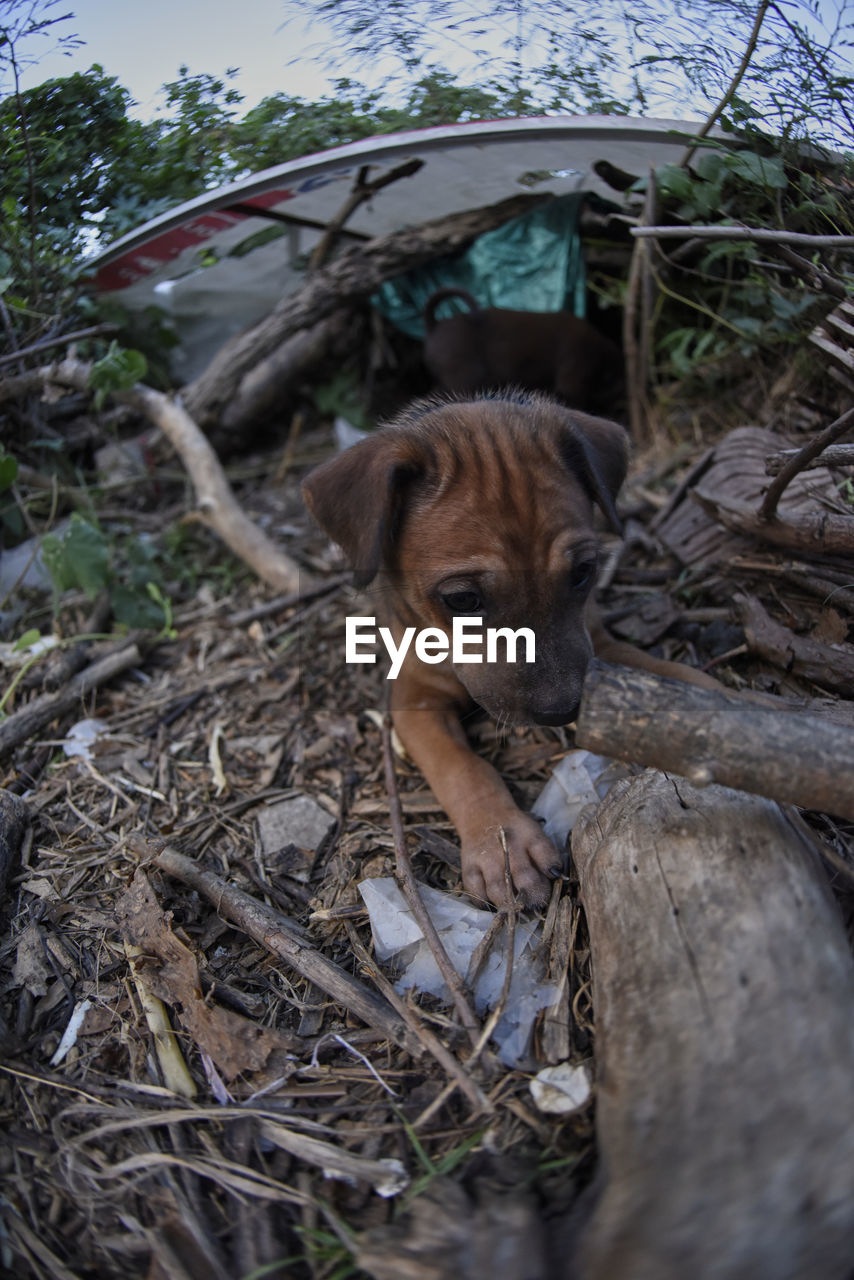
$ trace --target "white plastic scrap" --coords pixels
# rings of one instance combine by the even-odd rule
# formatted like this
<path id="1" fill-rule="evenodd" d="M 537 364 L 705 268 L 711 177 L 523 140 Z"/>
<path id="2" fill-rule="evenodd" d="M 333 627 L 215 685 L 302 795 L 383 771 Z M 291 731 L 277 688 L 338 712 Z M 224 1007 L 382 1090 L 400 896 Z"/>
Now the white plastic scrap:
<path id="1" fill-rule="evenodd" d="M 401 890 L 391 877 L 364 880 L 358 887 L 369 914 L 377 958 L 381 962 L 392 961 L 403 970 L 395 987 L 400 993 L 412 987 L 449 1001 L 449 993 L 433 956 Z M 516 921 L 512 979 L 505 1010 L 493 1033 L 500 1060 L 511 1066 L 520 1065 L 526 1059 L 532 1027 L 539 1010 L 554 1003 L 557 987 L 545 981 L 545 960 L 537 953 L 542 929 L 539 923 Z M 495 919 L 492 912 L 479 910 L 462 899 L 421 885 L 420 890 L 429 914 L 457 972 L 466 977 L 473 952 Z M 494 942 L 473 990 L 475 1008 L 479 1014 L 496 1005 L 500 997 L 507 969 L 507 934 L 504 930 Z"/>
<path id="2" fill-rule="evenodd" d="M 535 1103 L 540 1111 L 549 1114 L 568 1114 L 585 1106 L 591 1095 L 590 1081 L 586 1068 L 581 1065 L 572 1065 L 567 1061 L 543 1068 L 528 1084 Z"/>
<path id="3" fill-rule="evenodd" d="M 369 914 L 377 958 L 381 963 L 392 961 L 402 972 L 395 986 L 399 993 L 413 987 L 449 1002 L 451 997 L 431 952 L 400 889 L 392 878 L 376 878 L 363 881 L 358 887 Z M 557 987 L 545 981 L 545 961 L 539 954 L 541 924 L 516 920 L 512 981 L 504 1013 L 498 1022 L 493 1036 L 502 1062 L 513 1067 L 526 1064 L 531 1032 L 538 1011 L 553 1004 Z M 565 755 L 533 806 L 532 813 L 543 820 L 544 830 L 559 850 L 564 850 L 568 835 L 584 806 L 598 803 L 616 779 L 626 774 L 622 764 L 578 749 Z M 473 952 L 495 919 L 493 912 L 479 910 L 461 898 L 420 885 L 423 900 L 457 973 L 466 978 Z M 503 930 L 492 946 L 473 989 L 475 1007 L 478 1013 L 495 1006 L 500 997 L 507 968 L 507 933 Z M 583 1105 L 582 1101 L 565 1106 L 569 1111 Z"/>
<path id="4" fill-rule="evenodd" d="M 106 722 L 95 718 L 88 718 L 76 722 L 69 730 L 61 745 L 66 757 L 81 757 L 85 760 L 90 760 L 92 756 L 92 748 L 98 737 L 108 729 Z"/>
<path id="5" fill-rule="evenodd" d="M 597 804 L 617 778 L 624 775 L 624 766 L 610 759 L 580 749 L 568 752 L 560 762 L 531 809 L 534 816 L 543 819 L 543 829 L 559 849 L 563 850 L 568 836 L 583 808 L 590 804 Z"/>
<path id="6" fill-rule="evenodd" d="M 57 1048 L 49 1063 L 53 1067 L 60 1065 L 76 1042 L 80 1028 L 87 1012 L 92 1006 L 92 1001 L 87 998 L 76 1004 Z"/>

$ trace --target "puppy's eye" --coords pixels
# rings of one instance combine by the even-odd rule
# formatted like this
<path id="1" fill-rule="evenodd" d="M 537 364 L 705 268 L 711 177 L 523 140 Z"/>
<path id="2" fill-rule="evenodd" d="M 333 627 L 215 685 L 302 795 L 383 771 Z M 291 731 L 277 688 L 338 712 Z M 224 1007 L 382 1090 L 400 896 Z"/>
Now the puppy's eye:
<path id="1" fill-rule="evenodd" d="M 587 586 L 592 582 L 596 569 L 596 562 L 592 560 L 585 560 L 573 566 L 570 575 L 570 582 L 572 587 L 576 589 L 580 589 Z"/>
<path id="2" fill-rule="evenodd" d="M 442 602 L 451 613 L 458 614 L 472 614 L 478 612 L 482 607 L 482 601 L 479 593 L 473 590 L 460 590 L 441 594 Z"/>

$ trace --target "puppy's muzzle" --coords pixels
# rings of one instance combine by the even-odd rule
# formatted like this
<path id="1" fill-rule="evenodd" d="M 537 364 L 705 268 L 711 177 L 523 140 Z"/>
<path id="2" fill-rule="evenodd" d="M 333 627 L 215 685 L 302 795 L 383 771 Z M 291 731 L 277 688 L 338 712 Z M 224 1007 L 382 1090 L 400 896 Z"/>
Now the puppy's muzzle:
<path id="1" fill-rule="evenodd" d="M 562 726 L 574 721 L 580 700 L 576 699 L 573 703 L 563 700 L 541 706 L 533 706 L 528 709 L 528 713 L 532 722 L 537 725 L 548 726 Z"/>

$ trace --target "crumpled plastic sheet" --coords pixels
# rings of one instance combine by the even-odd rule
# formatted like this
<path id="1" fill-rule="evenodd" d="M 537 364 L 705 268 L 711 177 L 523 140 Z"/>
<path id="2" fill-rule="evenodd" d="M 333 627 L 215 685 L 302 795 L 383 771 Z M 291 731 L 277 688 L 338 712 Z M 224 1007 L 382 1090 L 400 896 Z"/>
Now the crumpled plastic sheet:
<path id="1" fill-rule="evenodd" d="M 435 960 L 403 894 L 393 878 L 383 877 L 364 880 L 358 887 L 369 914 L 377 959 L 382 963 L 392 963 L 402 971 L 395 985 L 398 993 L 414 988 L 450 1003 L 450 994 Z M 517 919 L 511 984 L 505 1009 L 492 1035 L 501 1061 L 510 1066 L 524 1066 L 529 1060 L 530 1038 L 537 1013 L 554 1002 L 558 988 L 545 979 L 545 958 L 541 953 L 542 923 Z M 565 755 L 531 810 L 559 849 L 563 851 L 570 829 L 585 806 L 599 801 L 625 769 L 616 762 L 579 749 Z M 494 913 L 474 907 L 467 899 L 420 885 L 421 896 L 456 971 L 466 979 L 474 951 L 495 919 Z M 506 927 L 494 940 L 472 992 L 478 1015 L 497 1005 L 506 978 L 508 934 Z"/>
<path id="2" fill-rule="evenodd" d="M 619 762 L 579 749 L 567 753 L 560 762 L 532 807 L 533 815 L 542 820 L 543 829 L 560 851 L 564 850 L 568 836 L 583 809 L 590 804 L 597 804 L 607 793 L 614 781 L 626 775 L 626 768 Z"/>
<path id="3" fill-rule="evenodd" d="M 106 722 L 96 718 L 85 718 L 75 723 L 68 731 L 61 744 L 64 754 L 68 757 L 81 757 L 87 761 L 93 758 L 93 748 L 98 738 L 107 731 L 108 727 Z"/>
<path id="4" fill-rule="evenodd" d="M 400 994 L 413 987 L 449 1002 L 450 994 L 434 958 L 404 896 L 393 878 L 384 877 L 365 880 L 358 887 L 369 914 L 377 958 L 381 963 L 392 962 L 403 971 L 394 986 Z M 542 924 L 517 920 L 514 945 L 513 970 L 506 1008 L 492 1035 L 501 1061 L 510 1066 L 519 1066 L 526 1060 L 533 1023 L 539 1010 L 553 1003 L 558 988 L 545 980 L 545 962 L 538 949 Z M 476 909 L 465 899 L 420 885 L 421 897 L 456 970 L 465 978 L 474 951 L 495 919 L 493 912 Z M 495 940 L 473 989 L 474 1009 L 481 1014 L 498 1003 L 505 978 L 507 963 L 507 929 Z"/>

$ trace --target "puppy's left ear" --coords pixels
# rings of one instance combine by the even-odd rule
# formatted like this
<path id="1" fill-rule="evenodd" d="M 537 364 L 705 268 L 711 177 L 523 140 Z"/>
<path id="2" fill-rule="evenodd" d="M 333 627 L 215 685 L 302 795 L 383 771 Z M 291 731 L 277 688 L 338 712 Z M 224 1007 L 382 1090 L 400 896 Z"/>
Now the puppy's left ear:
<path id="1" fill-rule="evenodd" d="M 395 532 L 396 519 L 405 486 L 413 471 L 412 465 L 401 454 L 402 450 L 394 432 L 378 431 L 312 470 L 302 483 L 302 495 L 309 510 L 319 525 L 344 551 L 354 570 L 354 581 L 358 587 L 365 587 L 378 572 Z"/>
<path id="2" fill-rule="evenodd" d="M 602 510 L 612 530 L 619 535 L 624 531 L 616 509 L 616 497 L 627 473 L 629 450 L 629 437 L 625 429 L 615 422 L 574 411 L 567 411 L 565 424 L 561 440 L 561 449 L 565 462 L 581 482 L 591 498 Z"/>

